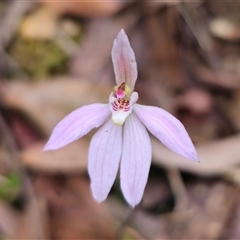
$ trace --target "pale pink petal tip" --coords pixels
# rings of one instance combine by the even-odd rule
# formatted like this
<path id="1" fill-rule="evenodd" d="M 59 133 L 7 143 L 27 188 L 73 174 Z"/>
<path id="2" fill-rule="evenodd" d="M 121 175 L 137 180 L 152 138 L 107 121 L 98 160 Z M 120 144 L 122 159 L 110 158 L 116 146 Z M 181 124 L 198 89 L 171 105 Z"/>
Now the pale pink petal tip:
<path id="1" fill-rule="evenodd" d="M 98 127 L 103 124 L 104 121 L 110 116 L 110 112 L 109 108 L 107 104 L 92 104 L 90 105 L 84 106 L 73 111 L 57 124 L 52 133 L 49 140 L 45 146 L 43 150 L 55 150 L 65 146 L 70 143 L 80 138 L 85 135 L 94 128 Z"/>
<path id="2" fill-rule="evenodd" d="M 133 51 L 130 45 L 128 38 L 123 29 L 119 32 L 119 33 L 117 37 L 114 41 L 112 51 L 112 58 L 115 75 L 116 81 L 117 84 L 121 84 L 122 82 L 126 82 L 129 87 L 133 90 L 137 77 L 137 66 L 135 56 Z"/>
<path id="3" fill-rule="evenodd" d="M 166 111 L 158 107 L 144 106 L 136 104 L 134 110 L 137 115 L 151 133 L 157 138 L 166 146 L 171 150 L 176 153 L 182 156 L 194 161 L 199 162 L 198 155 L 194 146 L 185 128 L 181 122 L 176 118 L 172 115 Z"/>
<path id="4" fill-rule="evenodd" d="M 91 141 L 89 149 L 88 164 L 88 171 L 90 176 L 91 182 L 91 188 L 94 198 L 99 202 L 105 200 L 108 195 L 116 177 L 118 171 L 119 163 L 121 155 L 122 147 L 122 126 L 116 126 L 110 119 L 99 129 L 93 137 Z"/>

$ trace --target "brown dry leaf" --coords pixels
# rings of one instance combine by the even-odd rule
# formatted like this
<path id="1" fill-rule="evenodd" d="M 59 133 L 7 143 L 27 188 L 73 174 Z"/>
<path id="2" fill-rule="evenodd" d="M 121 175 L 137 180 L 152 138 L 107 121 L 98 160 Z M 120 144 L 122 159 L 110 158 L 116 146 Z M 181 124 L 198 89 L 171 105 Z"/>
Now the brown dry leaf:
<path id="1" fill-rule="evenodd" d="M 51 173 L 79 173 L 87 169 L 87 160 L 88 148 L 89 142 L 84 138 L 80 139 L 56 151 L 43 151 L 43 147 L 45 146 L 46 142 L 40 142 L 35 144 L 24 150 L 21 154 L 21 159 L 24 164 L 28 167 L 35 170 Z"/>
<path id="2" fill-rule="evenodd" d="M 33 177 L 34 186 L 38 194 L 47 198 L 49 212 L 50 214 L 50 222 L 51 234 L 53 239 L 116 239 L 115 232 L 116 227 L 107 209 L 105 203 L 98 204 L 93 198 L 90 189 L 90 184 L 85 175 L 73 176 L 66 176 L 62 175 L 58 177 L 56 176 L 52 177 L 48 175 L 41 174 Z"/>
<path id="3" fill-rule="evenodd" d="M 225 229 L 227 221 L 231 219 L 237 203 L 236 192 L 237 194 L 237 187 L 224 182 L 224 181 L 215 180 L 211 181 L 207 180 L 204 182 L 202 178 L 198 183 L 194 182 L 190 184 L 192 186 L 187 186 L 188 193 L 189 199 L 189 204 L 186 209 L 180 211 L 176 211 L 171 214 L 170 222 L 166 220 L 166 228 L 168 232 L 170 239 L 230 239 L 228 238 L 222 238 L 222 235 Z"/>
<path id="4" fill-rule="evenodd" d="M 101 82 L 104 84 L 112 84 L 114 80 L 113 66 L 111 60 L 111 51 L 113 44 L 114 40 L 121 29 L 125 30 L 128 35 L 129 28 L 130 30 L 139 19 L 137 11 L 131 11 L 131 9 L 127 9 L 123 13 L 116 16 L 112 18 L 103 18 L 92 20 L 88 26 L 88 28 L 82 41 L 81 48 L 77 53 L 71 64 L 71 71 L 73 75 L 94 82 Z"/>
<path id="5" fill-rule="evenodd" d="M 207 2 L 206 6 L 207 8 L 213 15 L 214 16 L 226 18 L 234 16 L 236 17 L 239 15 L 240 9 L 240 3 L 237 1 L 227 1 L 229 2 L 224 1 L 220 1 L 216 2 L 215 0 L 211 0 Z"/>
<path id="6" fill-rule="evenodd" d="M 237 202 L 235 196 L 237 193 L 237 187 L 220 180 L 199 179 L 199 181 L 193 180 L 186 187 L 188 198 L 187 205 L 183 208 L 165 214 L 157 215 L 149 214 L 148 212 L 144 212 L 140 209 L 136 208 L 132 214 L 129 224 L 130 226 L 134 226 L 140 233 L 148 239 L 219 239 L 224 230 L 224 226 L 226 226 L 226 222 L 231 218 Z M 111 199 L 110 206 L 115 216 L 122 218 L 126 211 L 118 202 Z"/>
<path id="7" fill-rule="evenodd" d="M 54 11 L 53 12 L 50 8 L 44 7 L 42 7 L 32 12 L 23 20 L 22 25 L 21 25 L 19 30 L 22 37 L 27 39 L 31 39 L 46 40 L 53 39 L 56 33 L 57 29 L 57 16 Z"/>
<path id="8" fill-rule="evenodd" d="M 235 93 L 233 100 L 234 101 L 229 102 L 225 102 L 225 110 L 229 116 L 231 120 L 234 124 L 234 125 L 239 132 L 240 128 L 240 89 L 238 89 Z"/>
<path id="9" fill-rule="evenodd" d="M 3 180 L 1 175 L 3 175 L 5 176 L 15 169 L 16 165 L 16 161 L 17 155 L 14 141 L 12 137 L 10 129 L 7 124 L 7 122 L 0 113 L 0 184 Z"/>
<path id="10" fill-rule="evenodd" d="M 13 157 L 9 151 L 9 150 L 5 148 L 7 147 L 0 146 L 0 174 L 3 175 L 7 174 L 8 173 L 12 170 L 14 166 Z M 2 178 L 0 181 L 1 182 Z"/>
<path id="11" fill-rule="evenodd" d="M 163 218 L 160 217 L 156 215 L 150 214 L 148 212 L 139 210 L 137 208 L 131 209 L 133 208 L 130 209 L 124 205 L 117 199 L 112 197 L 108 197 L 107 201 L 111 212 L 114 218 L 116 219 L 123 224 L 122 229 L 123 232 L 125 230 L 123 225 L 126 225 L 132 227 L 143 237 L 141 239 L 147 238 L 145 239 L 158 239 L 156 238 L 159 234 L 159 232 L 166 232 Z"/>
<path id="12" fill-rule="evenodd" d="M 16 141 L 17 145 L 21 148 L 25 148 L 29 146 L 34 142 L 39 141 L 37 140 L 41 139 L 42 135 L 39 131 L 36 131 L 31 125 L 30 126 L 28 121 L 24 121 L 27 120 L 18 116 L 10 115 L 10 117 L 8 120 L 9 125 L 11 129 L 11 134 L 12 132 L 13 137 Z"/>
<path id="13" fill-rule="evenodd" d="M 210 86 L 214 86 L 226 89 L 232 90 L 239 86 L 239 80 L 238 76 L 230 74 L 222 70 L 222 65 L 220 70 L 221 72 L 221 77 L 213 71 L 210 69 L 203 66 L 198 65 L 194 70 L 195 73 L 203 83 L 209 84 Z"/>
<path id="14" fill-rule="evenodd" d="M 96 17 L 112 15 L 113 14 L 121 9 L 123 5 L 122 2 L 118 1 L 112 1 L 108 2 L 100 1 L 93 1 L 95 2 L 89 1 L 57 1 L 41 0 L 43 3 L 50 7 L 57 12 L 57 13 L 62 15 L 67 14 L 71 14 L 79 16 L 92 17 Z"/>
<path id="15" fill-rule="evenodd" d="M 168 184 L 166 180 L 159 177 L 160 178 L 148 179 L 148 180 L 141 203 L 141 207 L 144 209 L 148 209 L 150 210 L 158 208 L 159 211 L 164 210 L 168 208 L 167 205 L 168 202 L 171 201 L 172 196 L 171 191 Z"/>
<path id="16" fill-rule="evenodd" d="M 109 87 L 90 83 L 86 81 L 79 81 L 66 77 L 60 77 L 53 80 L 45 81 L 34 83 L 22 81 L 7 82 L 1 90 L 1 105 L 6 108 L 15 109 L 23 113 L 39 128 L 41 132 L 47 136 L 51 133 L 56 124 L 69 113 L 77 108 L 81 107 L 83 105 L 100 102 L 101 103 L 107 103 L 109 95 L 112 89 Z"/>
<path id="17" fill-rule="evenodd" d="M 158 10 L 160 10 L 158 9 L 167 5 L 173 6 L 178 4 L 182 1 L 180 0 L 175 0 L 171 1 L 167 0 L 164 0 L 160 1 L 147 1 L 142 3 L 146 6 L 144 7 L 146 7 L 154 11 L 155 13 Z"/>
<path id="18" fill-rule="evenodd" d="M 46 199 L 40 196 L 36 197 L 38 198 L 31 199 L 28 203 L 28 205 L 19 222 L 18 228 L 13 239 L 31 239 L 29 240 L 36 239 L 50 239 L 49 225 L 47 211 L 47 204 Z"/>
<path id="19" fill-rule="evenodd" d="M 205 17 L 206 17 L 201 9 L 201 6 L 199 9 L 199 4 L 194 4 L 194 2 L 190 2 L 182 1 L 182 3 L 177 6 L 179 11 L 184 19 L 189 28 L 200 46 L 205 52 L 205 56 L 212 54 L 213 52 L 213 41 L 209 33 L 207 28 L 207 24 L 204 18 Z"/>
<path id="20" fill-rule="evenodd" d="M 187 109 L 197 114 L 204 115 L 204 114 L 208 114 L 212 111 L 213 105 L 213 100 L 211 95 L 207 91 L 197 88 L 190 88 L 182 94 L 176 97 L 175 99 L 175 103 L 176 107 Z"/>
<path id="21" fill-rule="evenodd" d="M 238 41 L 240 38 L 240 27 L 234 22 L 229 19 L 223 18 L 216 18 L 211 21 L 209 27 L 213 35 L 224 40 L 233 41 Z"/>
<path id="22" fill-rule="evenodd" d="M 239 239 L 240 233 L 240 197 L 239 190 L 236 197 L 236 199 L 237 203 L 234 209 L 234 212 L 229 220 L 229 224 L 228 222 L 226 229 L 225 227 L 225 232 L 227 232 L 223 235 L 222 239 Z"/>
<path id="23" fill-rule="evenodd" d="M 177 89 L 182 88 L 183 82 L 186 78 L 186 74 L 185 74 L 181 59 L 181 53 L 177 42 L 173 36 L 177 34 L 177 21 L 179 14 L 176 7 L 168 7 L 166 11 L 160 15 L 158 14 L 153 14 L 148 17 L 146 23 L 146 35 L 148 39 L 149 50 L 150 60 L 153 65 L 156 66 L 156 72 L 154 77 L 156 80 L 156 76 L 160 76 L 157 83 L 162 86 L 161 80 L 163 82 L 173 89 Z M 151 65 L 151 69 L 155 69 Z"/>
<path id="24" fill-rule="evenodd" d="M 18 1 L 10 2 L 9 1 L 5 4 L 1 4 L 1 15 L 0 27 L 1 31 L 0 40 L 0 44 L 1 48 L 7 47 L 10 42 L 16 37 L 15 34 L 19 26 L 19 24 L 25 14 L 31 10 L 35 7 L 37 2 L 35 1 L 28 1 L 23 4 L 21 4 L 23 3 Z"/>
<path id="25" fill-rule="evenodd" d="M 182 170 L 197 174 L 203 176 L 213 176 L 227 173 L 231 169 L 240 162 L 240 147 L 239 149 L 240 135 L 238 134 L 224 139 L 203 143 L 196 145 L 196 149 L 198 153 L 201 163 L 197 163 L 180 156 L 172 152 L 155 139 L 152 139 L 153 147 L 153 161 L 154 163 L 162 166 L 178 168 Z"/>
<path id="26" fill-rule="evenodd" d="M 20 222 L 20 214 L 9 205 L 7 203 L 0 201 L 0 232 L 6 237 L 13 237 L 17 229 L 17 227 Z"/>

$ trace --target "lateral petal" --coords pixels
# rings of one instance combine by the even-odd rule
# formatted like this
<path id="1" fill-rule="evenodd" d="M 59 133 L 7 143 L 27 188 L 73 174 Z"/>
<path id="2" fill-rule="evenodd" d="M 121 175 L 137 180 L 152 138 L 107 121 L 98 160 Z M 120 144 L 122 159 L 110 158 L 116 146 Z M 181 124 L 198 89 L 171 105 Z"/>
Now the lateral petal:
<path id="1" fill-rule="evenodd" d="M 113 44 L 112 52 L 111 52 L 113 64 L 115 75 L 117 85 L 121 84 L 122 82 L 126 82 L 126 83 L 131 89 L 133 92 L 134 87 L 137 77 L 137 66 L 134 53 L 130 45 L 128 38 L 123 29 L 119 32 L 119 33 Z"/>
<path id="2" fill-rule="evenodd" d="M 166 111 L 160 108 L 151 106 L 146 106 L 135 104 L 134 111 L 140 119 L 150 132 L 172 151 L 191 160 L 198 161 L 198 156 L 194 146 L 185 128 L 181 122 L 176 118 L 172 115 Z"/>
<path id="3" fill-rule="evenodd" d="M 121 184 L 122 192 L 129 204 L 133 207 L 141 201 L 143 194 L 147 181 L 150 167 L 151 163 L 152 149 L 149 135 L 145 127 L 133 112 L 127 119 L 124 126 L 123 141 L 123 149 L 120 170 Z"/>
<path id="4" fill-rule="evenodd" d="M 91 180 L 91 187 L 94 198 L 99 202 L 105 200 L 113 184 L 117 174 L 120 159 L 122 150 L 122 126 L 115 126 L 111 119 L 110 119 L 101 127 L 93 137 L 90 144 L 89 153 L 88 169 Z"/>
<path id="5" fill-rule="evenodd" d="M 84 106 L 73 111 L 57 124 L 52 133 L 49 140 L 45 146 L 43 150 L 53 150 L 58 149 L 80 138 L 85 135 L 94 128 L 96 128 L 103 124 L 110 115 L 110 110 L 108 104 L 93 104 Z"/>

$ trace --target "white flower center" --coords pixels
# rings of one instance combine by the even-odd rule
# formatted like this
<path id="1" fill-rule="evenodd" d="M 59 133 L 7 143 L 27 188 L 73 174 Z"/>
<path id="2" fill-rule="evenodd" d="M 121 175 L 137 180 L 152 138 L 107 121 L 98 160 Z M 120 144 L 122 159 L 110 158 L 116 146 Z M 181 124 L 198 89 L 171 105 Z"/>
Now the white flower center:
<path id="1" fill-rule="evenodd" d="M 134 91 L 132 95 L 130 88 L 124 83 L 123 83 L 118 86 L 115 87 L 109 98 L 109 104 L 112 114 L 112 118 L 113 122 L 117 125 L 123 125 L 126 119 L 132 111 L 134 105 L 138 99 L 138 94 Z"/>

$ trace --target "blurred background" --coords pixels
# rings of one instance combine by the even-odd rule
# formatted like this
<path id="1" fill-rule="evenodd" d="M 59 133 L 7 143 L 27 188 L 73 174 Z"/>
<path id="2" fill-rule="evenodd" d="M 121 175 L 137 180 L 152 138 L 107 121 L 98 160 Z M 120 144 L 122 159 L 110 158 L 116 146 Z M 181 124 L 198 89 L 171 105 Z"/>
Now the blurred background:
<path id="1" fill-rule="evenodd" d="M 240 239 L 240 196 L 239 192 L 240 172 L 240 3 L 236 1 L 201 0 L 197 1 L 113 1 L 40 1 L 0 0 L 0 239 L 206 239 Z M 106 103 L 115 83 L 111 54 L 113 41 L 122 27 L 126 31 L 135 54 L 138 66 L 138 78 L 136 89 L 140 96 L 139 102 L 164 108 L 178 118 L 184 124 L 196 147 L 200 158 L 201 164 L 192 162 L 172 153 L 153 138 L 153 160 L 148 183 L 141 203 L 134 210 L 128 206 L 122 196 L 118 177 L 107 200 L 100 204 L 94 201 L 90 191 L 90 184 L 87 171 L 87 158 L 89 142 L 94 131 L 85 137 L 57 151 L 41 152 L 55 125 L 71 111 L 83 105 L 98 102 Z"/>

